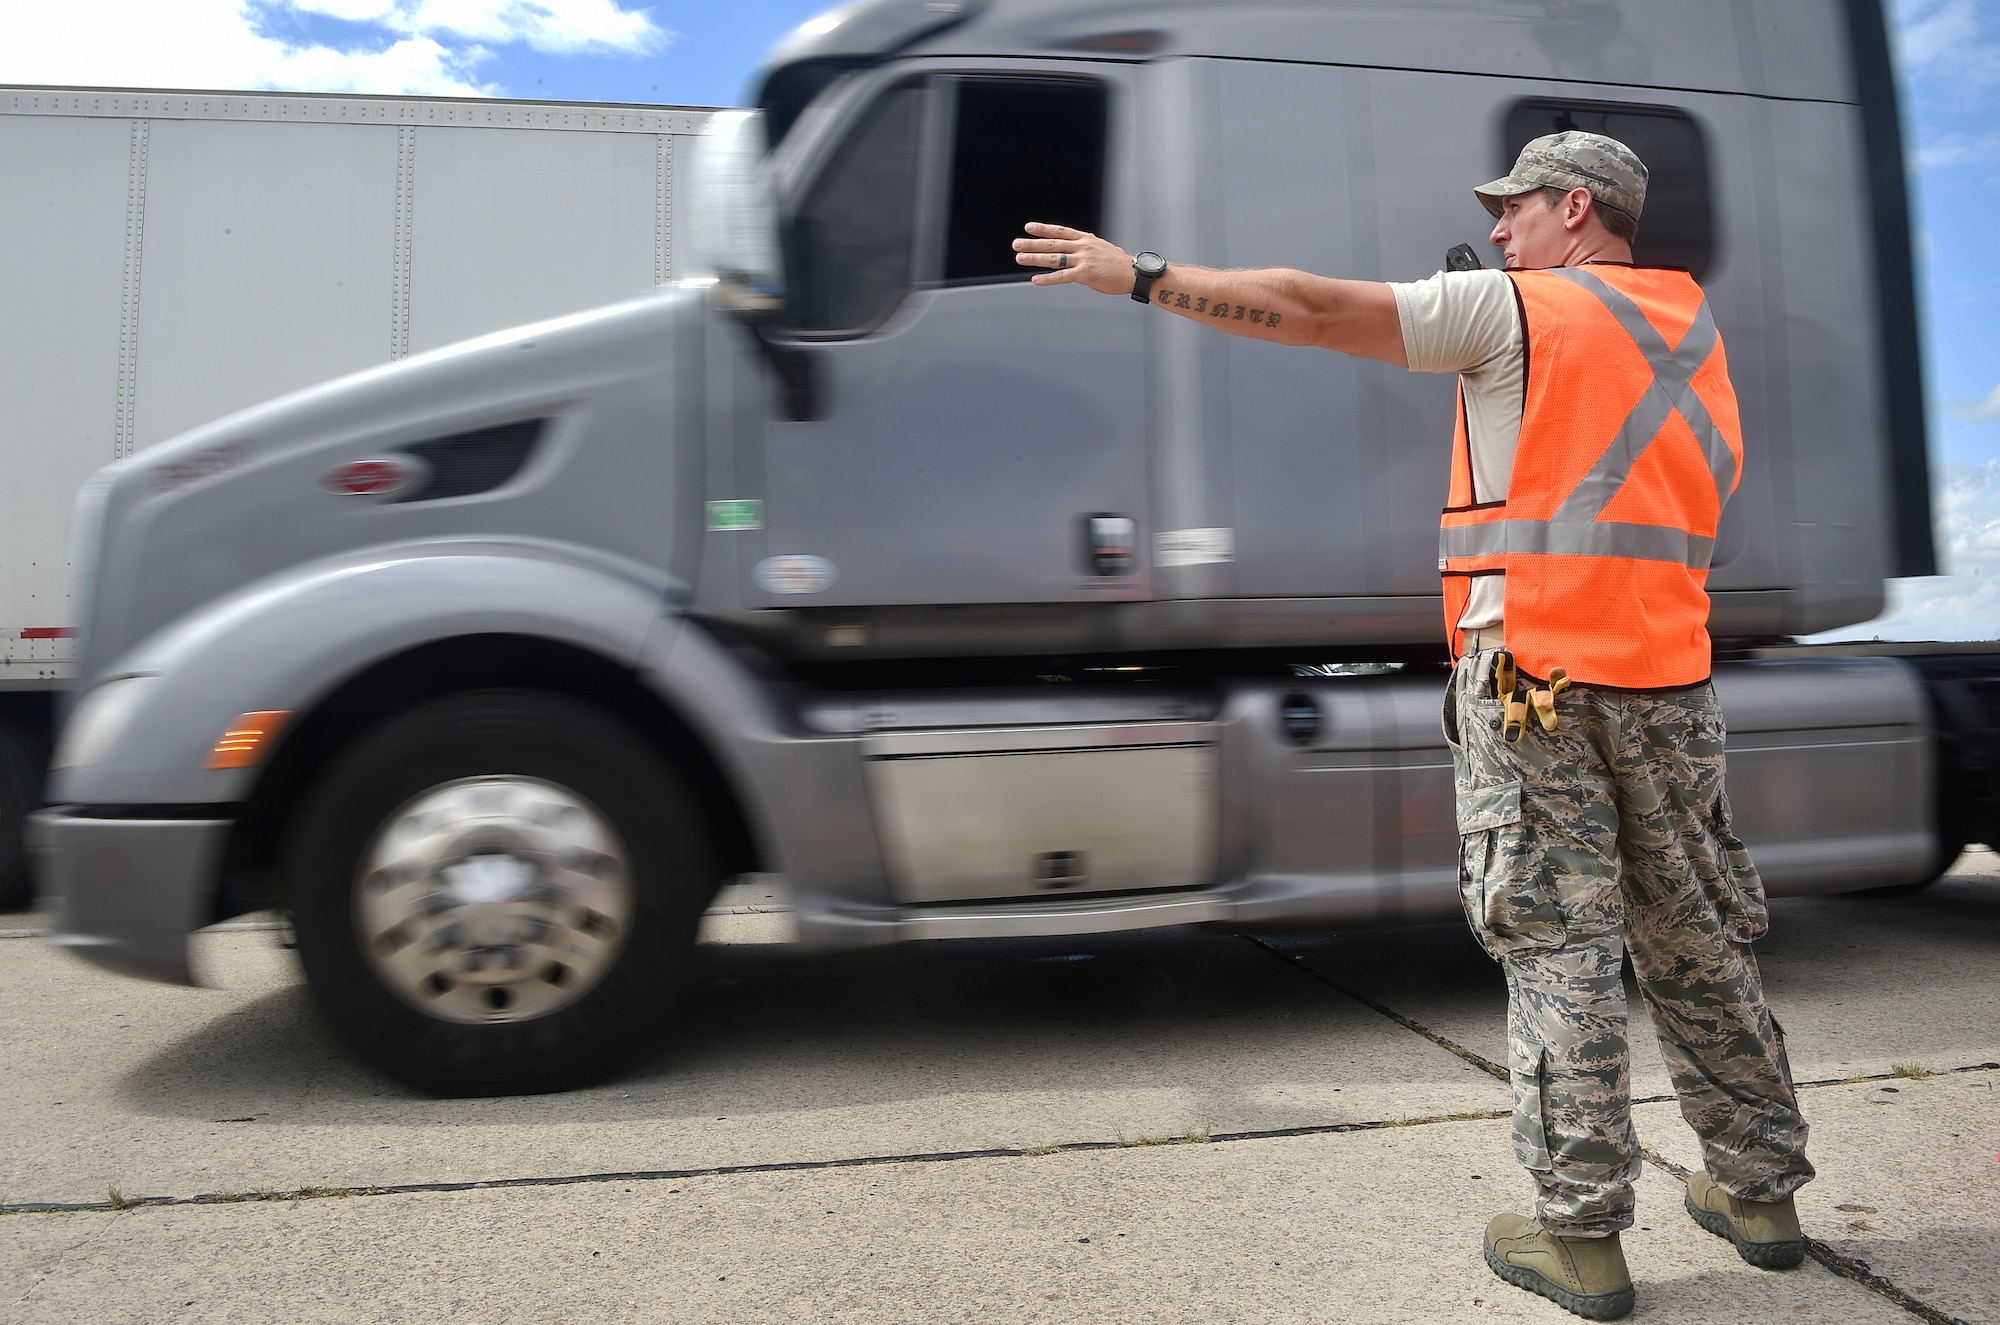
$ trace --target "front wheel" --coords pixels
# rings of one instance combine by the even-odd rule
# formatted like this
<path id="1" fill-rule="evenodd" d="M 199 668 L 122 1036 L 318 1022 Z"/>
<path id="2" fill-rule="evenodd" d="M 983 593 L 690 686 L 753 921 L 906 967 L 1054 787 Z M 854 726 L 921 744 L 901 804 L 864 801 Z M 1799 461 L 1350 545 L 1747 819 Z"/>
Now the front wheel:
<path id="1" fill-rule="evenodd" d="M 404 1083 L 441 1096 L 500 1095 L 569 1089 L 602 1077 L 654 1044 L 687 980 L 700 911 L 716 885 L 711 853 L 682 781 L 654 751 L 597 710 L 567 698 L 526 691 L 491 691 L 446 698 L 393 719 L 347 751 L 312 792 L 289 843 L 287 878 L 307 980 L 324 1015 L 355 1051 Z"/>

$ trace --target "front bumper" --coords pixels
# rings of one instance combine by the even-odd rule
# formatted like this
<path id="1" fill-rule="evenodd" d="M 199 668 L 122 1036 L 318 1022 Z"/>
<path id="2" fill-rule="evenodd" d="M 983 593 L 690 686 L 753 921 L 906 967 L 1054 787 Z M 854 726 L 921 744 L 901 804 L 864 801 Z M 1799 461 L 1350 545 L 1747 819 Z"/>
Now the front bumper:
<path id="1" fill-rule="evenodd" d="M 161 819 L 92 817 L 91 807 L 65 805 L 33 815 L 31 833 L 42 887 L 58 899 L 58 917 L 49 941 L 107 969 L 140 978 L 194 985 L 187 935 L 208 923 L 230 819 Z"/>

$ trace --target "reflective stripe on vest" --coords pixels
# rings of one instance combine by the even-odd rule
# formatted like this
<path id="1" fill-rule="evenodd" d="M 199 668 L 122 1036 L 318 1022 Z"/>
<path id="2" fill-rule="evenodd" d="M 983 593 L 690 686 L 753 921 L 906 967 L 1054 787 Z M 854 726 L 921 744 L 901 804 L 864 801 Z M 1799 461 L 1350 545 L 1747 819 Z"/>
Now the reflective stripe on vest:
<path id="1" fill-rule="evenodd" d="M 1560 521 L 1500 520 L 1467 525 L 1448 526 L 1441 530 L 1440 555 L 1446 561 L 1519 553 L 1524 554 L 1620 557 L 1633 559 L 1670 562 L 1697 571 L 1707 570 L 1716 540 L 1666 526 L 1597 522 L 1569 523 Z"/>
<path id="2" fill-rule="evenodd" d="M 1507 575 L 1505 621 L 1509 645 L 1532 676 L 1561 665 L 1580 681 L 1638 688 L 1690 684 L 1708 672 L 1706 575 L 1715 549 L 1714 524 L 1740 477 L 1740 424 L 1709 302 L 1685 274 L 1615 267 L 1508 273 L 1521 297 L 1530 379 L 1524 386 L 1523 429 L 1505 501 L 1473 489 L 1469 449 L 1455 444 L 1452 506 L 1443 513 L 1439 552 L 1453 651 L 1461 649 L 1457 623 L 1469 592 L 1467 575 Z M 1643 486 L 1633 487 L 1633 472 L 1663 435 L 1674 436 L 1676 449 L 1652 457 Z M 1609 435 L 1595 434 L 1606 404 L 1634 401 Z M 1687 327 L 1671 348 L 1646 311 L 1668 326 Z M 1543 281 L 1562 281 L 1591 302 L 1558 293 Z"/>
<path id="3" fill-rule="evenodd" d="M 1721 343 L 1705 295 L 1681 344 L 1670 349 L 1633 299 L 1582 268 L 1564 268 L 1548 273 L 1588 290 L 1600 300 L 1632 338 L 1654 373 L 1653 381 L 1620 428 L 1620 432 L 1591 471 L 1565 500 L 1551 521 L 1556 524 L 1595 520 L 1626 482 L 1633 464 L 1675 413 L 1680 413 L 1699 442 L 1714 474 L 1719 504 L 1727 500 L 1737 480 L 1737 461 L 1690 382 Z M 1697 568 L 1706 569 L 1705 556 Z"/>

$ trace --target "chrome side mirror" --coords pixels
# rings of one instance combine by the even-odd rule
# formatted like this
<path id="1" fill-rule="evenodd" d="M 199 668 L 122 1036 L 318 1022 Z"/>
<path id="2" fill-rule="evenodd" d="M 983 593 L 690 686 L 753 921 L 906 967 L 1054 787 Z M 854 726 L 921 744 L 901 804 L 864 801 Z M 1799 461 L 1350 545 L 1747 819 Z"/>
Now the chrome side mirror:
<path id="1" fill-rule="evenodd" d="M 766 167 L 767 145 L 764 113 L 756 110 L 725 110 L 714 114 L 693 162 L 694 215 L 691 226 L 694 272 L 715 280 L 717 305 L 741 322 L 782 386 L 788 415 L 795 421 L 809 421 L 819 414 L 814 360 L 804 347 L 777 340 L 772 325 L 786 305 L 777 208 Z"/>
<path id="2" fill-rule="evenodd" d="M 763 112 L 754 110 L 723 110 L 713 115 L 694 157 L 692 175 L 693 213 L 690 229 L 694 274 L 715 278 L 723 305 L 735 311 L 770 312 L 783 307 L 784 287 L 779 245 L 777 209 L 765 171 L 766 139 Z"/>

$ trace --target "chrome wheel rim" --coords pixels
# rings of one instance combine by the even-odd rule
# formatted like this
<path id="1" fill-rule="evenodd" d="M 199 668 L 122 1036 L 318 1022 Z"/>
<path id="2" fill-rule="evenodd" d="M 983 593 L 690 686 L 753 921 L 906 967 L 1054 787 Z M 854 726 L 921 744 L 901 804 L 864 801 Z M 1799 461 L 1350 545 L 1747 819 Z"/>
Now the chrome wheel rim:
<path id="1" fill-rule="evenodd" d="M 631 925 L 634 899 L 630 855 L 608 819 L 582 796 L 555 784 L 520 775 L 455 780 L 421 792 L 388 817 L 361 858 L 354 894 L 357 938 L 375 975 L 397 996 L 430 1016 L 458 1023 L 483 1024 L 523 1021 L 548 1015 L 576 1001 L 603 978 L 621 952 Z"/>

